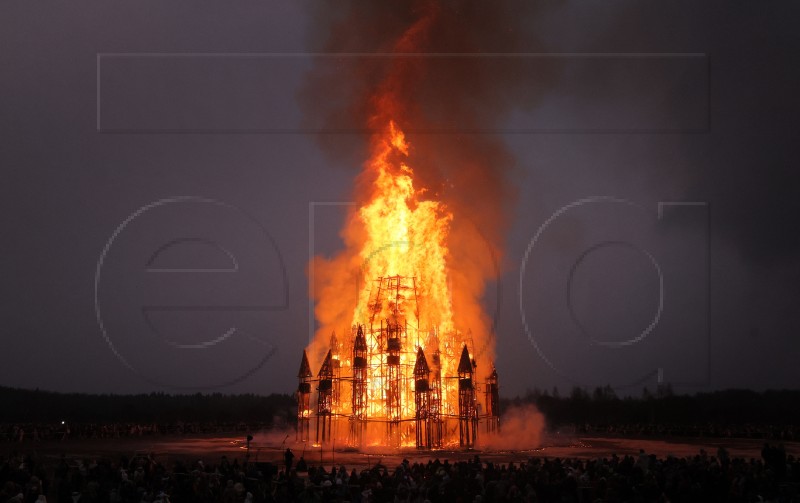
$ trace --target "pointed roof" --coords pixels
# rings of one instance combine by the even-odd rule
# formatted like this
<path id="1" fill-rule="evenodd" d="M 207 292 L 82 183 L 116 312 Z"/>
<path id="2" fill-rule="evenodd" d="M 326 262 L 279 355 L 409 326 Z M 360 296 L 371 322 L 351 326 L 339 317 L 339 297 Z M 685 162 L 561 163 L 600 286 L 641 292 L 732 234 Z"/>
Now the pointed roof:
<path id="1" fill-rule="evenodd" d="M 311 371 L 309 362 L 306 351 L 304 349 L 299 372 L 297 377 L 302 379 L 312 377 L 312 373 Z"/>
<path id="2" fill-rule="evenodd" d="M 354 348 L 355 351 L 366 351 L 367 347 L 366 346 L 366 342 L 362 327 L 360 324 L 358 327 L 357 334 L 355 339 Z"/>
<path id="3" fill-rule="evenodd" d="M 492 380 L 496 381 L 498 379 L 498 375 L 496 369 L 493 364 L 491 374 L 489 375 L 489 379 Z"/>
<path id="4" fill-rule="evenodd" d="M 430 369 L 426 360 L 422 347 L 419 347 L 416 360 L 415 366 L 413 371 L 415 375 L 422 374 L 430 374 Z"/>
<path id="5" fill-rule="evenodd" d="M 457 368 L 458 373 L 466 373 L 473 374 L 473 369 L 466 343 L 463 347 L 459 362 L 458 369 Z"/>
<path id="6" fill-rule="evenodd" d="M 332 355 L 330 349 L 325 358 L 318 374 L 318 377 L 331 379 L 333 377 L 332 362 L 331 364 Z"/>
<path id="7" fill-rule="evenodd" d="M 336 336 L 335 331 L 332 331 L 330 339 L 330 346 L 332 350 L 338 350 L 338 340 Z"/>

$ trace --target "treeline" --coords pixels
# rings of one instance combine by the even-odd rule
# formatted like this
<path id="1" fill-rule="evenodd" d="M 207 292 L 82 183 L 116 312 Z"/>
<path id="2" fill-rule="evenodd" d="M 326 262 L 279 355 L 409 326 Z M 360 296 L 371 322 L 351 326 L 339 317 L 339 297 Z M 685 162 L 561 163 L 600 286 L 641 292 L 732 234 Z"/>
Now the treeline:
<path id="1" fill-rule="evenodd" d="M 701 424 L 730 425 L 797 425 L 800 418 L 800 391 L 792 390 L 767 391 L 729 390 L 683 395 L 674 395 L 668 386 L 654 393 L 645 389 L 639 397 L 620 397 L 607 386 L 592 390 L 576 387 L 563 397 L 556 388 L 551 391 L 534 389 L 522 396 L 501 399 L 501 411 L 508 410 L 512 406 L 534 404 L 545 417 L 549 426 L 572 424 L 614 425 L 651 424 L 696 425 Z M 177 394 L 157 393 L 129 395 L 68 393 L 0 387 L 0 423 L 54 423 L 64 421 L 72 423 L 94 423 L 257 422 L 271 424 L 274 420 L 286 426 L 295 423 L 296 403 L 293 395 L 283 394 L 260 395 L 252 394 Z"/>
<path id="2" fill-rule="evenodd" d="M 629 396 L 620 398 L 610 386 L 596 388 L 591 391 L 578 387 L 573 388 L 568 396 L 561 396 L 557 388 L 551 392 L 534 389 L 529 391 L 523 396 L 501 400 L 501 408 L 532 403 L 542 412 L 551 426 L 563 424 L 599 424 L 616 425 L 652 423 L 690 425 L 705 424 L 728 425 L 734 424 L 781 425 L 797 425 L 800 419 L 800 390 L 772 390 L 761 392 L 737 389 L 699 393 L 692 395 L 675 395 L 668 386 L 656 392 L 650 392 L 646 387 L 638 398 Z"/>
<path id="3" fill-rule="evenodd" d="M 0 423 L 13 423 L 17 422 L 36 423 L 56 422 L 85 423 L 154 422 L 158 423 L 191 422 L 258 422 L 271 423 L 276 420 L 285 424 L 295 420 L 296 405 L 293 396 L 285 394 L 273 394 L 266 396 L 251 394 L 226 395 L 221 393 L 207 394 L 175 394 L 157 393 L 129 395 L 66 393 L 0 387 Z"/>

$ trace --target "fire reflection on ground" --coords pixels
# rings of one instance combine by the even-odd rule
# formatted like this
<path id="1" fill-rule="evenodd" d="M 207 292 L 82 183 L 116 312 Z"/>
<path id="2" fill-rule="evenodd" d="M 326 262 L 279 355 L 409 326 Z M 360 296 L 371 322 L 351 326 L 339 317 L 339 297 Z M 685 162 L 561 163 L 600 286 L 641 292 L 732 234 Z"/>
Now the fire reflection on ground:
<path id="1" fill-rule="evenodd" d="M 581 437 L 549 435 L 539 448 L 515 451 L 491 450 L 445 450 L 421 451 L 414 449 L 394 449 L 378 448 L 359 451 L 337 447 L 325 449 L 284 441 L 284 435 L 256 435 L 250 444 L 249 455 L 251 461 L 283 464 L 283 451 L 288 447 L 294 451 L 297 460 L 302 455 L 310 465 L 344 465 L 348 467 L 368 467 L 380 463 L 392 469 L 404 460 L 426 462 L 430 459 L 466 460 L 478 455 L 484 461 L 504 463 L 525 461 L 531 457 L 597 458 L 638 454 L 639 450 L 662 457 L 671 455 L 679 457 L 694 456 L 702 449 L 713 456 L 719 447 L 725 447 L 732 457 L 759 458 L 764 441 L 760 439 L 693 438 L 641 439 L 610 437 Z M 6 456 L 13 451 L 24 453 L 31 452 L 46 458 L 57 458 L 63 453 L 70 457 L 118 459 L 121 455 L 132 456 L 136 454 L 153 453 L 160 462 L 169 463 L 176 459 L 193 460 L 216 463 L 222 456 L 243 461 L 248 452 L 245 438 L 228 436 L 186 437 L 165 437 L 151 438 L 87 439 L 16 444 L 6 444 L 2 454 Z M 800 442 L 788 442 L 784 444 L 787 454 L 800 456 Z"/>

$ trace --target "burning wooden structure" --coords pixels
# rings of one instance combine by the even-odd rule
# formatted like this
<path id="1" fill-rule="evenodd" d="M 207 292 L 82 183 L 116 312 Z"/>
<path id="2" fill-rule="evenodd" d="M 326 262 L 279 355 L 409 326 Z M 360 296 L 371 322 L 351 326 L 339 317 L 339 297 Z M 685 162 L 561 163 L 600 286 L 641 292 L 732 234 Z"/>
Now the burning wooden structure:
<path id="1" fill-rule="evenodd" d="M 298 375 L 299 381 L 298 389 L 296 393 L 298 408 L 296 440 L 306 442 L 309 440 L 310 426 L 310 406 L 311 384 L 309 380 L 313 375 L 311 371 L 306 351 L 303 351 L 303 355 Z"/>
<path id="2" fill-rule="evenodd" d="M 470 351 L 472 340 L 457 331 L 440 332 L 436 327 L 421 329 L 416 322 L 416 281 L 414 277 L 390 276 L 378 278 L 372 288 L 369 317 L 363 323 L 354 326 L 348 339 L 333 335 L 313 387 L 308 359 L 304 351 L 299 374 L 298 401 L 298 440 L 310 441 L 309 428 L 312 416 L 316 425 L 315 443 L 321 445 L 333 442 L 354 447 L 376 445 L 430 449 L 453 447 L 472 448 L 477 440 L 479 422 L 485 423 L 487 433 L 496 430 L 499 422 L 497 374 L 493 367 L 485 382 L 477 383 L 477 363 Z M 312 387 L 318 393 L 310 398 Z M 481 398 L 481 389 L 487 390 Z"/>
<path id="3" fill-rule="evenodd" d="M 495 135 L 471 134 L 498 122 L 498 111 L 508 107 L 507 90 L 515 89 L 513 73 L 485 71 L 481 58 L 430 58 L 417 56 L 449 47 L 462 47 L 468 54 L 480 49 L 482 32 L 448 24 L 469 10 L 436 2 L 412 2 L 401 18 L 386 14 L 387 29 L 375 31 L 375 19 L 350 13 L 338 27 L 370 22 L 368 30 L 331 29 L 331 43 L 345 54 L 364 43 L 381 40 L 380 48 L 393 58 L 317 58 L 320 68 L 311 74 L 321 93 L 304 94 L 304 101 L 322 106 L 314 115 L 319 125 L 346 124 L 365 133 L 364 161 L 354 183 L 350 206 L 339 234 L 343 246 L 338 253 L 316 255 L 309 264 L 309 279 L 318 329 L 308 351 L 314 373 L 319 369 L 330 351 L 330 370 L 321 373 L 308 404 L 298 401 L 298 418 L 319 416 L 317 441 L 356 446 L 369 445 L 471 448 L 480 432 L 497 430 L 497 378 L 493 371 L 494 343 L 490 318 L 485 311 L 486 288 L 499 274 L 497 254 L 502 252 L 502 234 L 507 225 L 511 200 L 504 174 L 513 164 L 511 155 Z M 453 131 L 459 134 L 427 134 L 434 131 Z M 330 75 L 343 75 L 340 80 L 329 80 Z M 482 20 L 483 10 L 473 10 Z"/>

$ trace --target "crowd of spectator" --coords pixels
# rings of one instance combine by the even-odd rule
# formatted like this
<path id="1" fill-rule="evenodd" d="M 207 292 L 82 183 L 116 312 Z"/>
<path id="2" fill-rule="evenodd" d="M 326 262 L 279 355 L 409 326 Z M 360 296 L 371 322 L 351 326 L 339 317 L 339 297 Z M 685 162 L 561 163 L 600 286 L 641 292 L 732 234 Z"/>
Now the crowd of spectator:
<path id="1" fill-rule="evenodd" d="M 12 454 L 0 462 L 0 502 L 38 502 L 46 501 L 91 503 L 244 502 L 486 502 L 681 502 L 686 501 L 711 502 L 800 501 L 800 462 L 777 445 L 765 445 L 760 457 L 751 459 L 731 458 L 723 448 L 712 455 L 703 451 L 689 458 L 659 457 L 641 451 L 638 456 L 616 456 L 594 459 L 560 458 L 533 458 L 521 463 L 485 463 L 477 455 L 468 461 L 449 462 L 436 459 L 415 463 L 405 460 L 396 467 L 377 465 L 366 468 L 349 470 L 344 466 L 310 466 L 301 456 L 295 464 L 289 452 L 281 463 L 243 463 L 223 457 L 216 463 L 176 461 L 166 467 L 152 455 L 141 455 L 110 460 L 60 458 L 48 461 Z"/>
<path id="2" fill-rule="evenodd" d="M 721 438 L 762 439 L 785 442 L 794 441 L 800 441 L 800 430 L 792 425 L 731 424 L 712 424 L 649 423 L 615 424 L 595 424 L 583 423 L 561 427 L 560 430 L 570 431 L 580 435 L 610 435 L 618 437 L 650 437 L 663 438 L 676 437 L 699 438 Z"/>
<path id="3" fill-rule="evenodd" d="M 270 427 L 272 423 L 256 422 L 182 422 L 160 423 L 138 423 L 134 422 L 116 423 L 76 423 L 61 422 L 57 423 L 18 423 L 0 424 L 0 441 L 11 442 L 22 442 L 77 439 L 83 440 L 97 438 L 106 439 L 163 435 L 179 436 L 184 435 L 237 434 L 244 435 L 248 432 L 265 430 Z"/>
<path id="4" fill-rule="evenodd" d="M 164 435 L 246 434 L 253 431 L 266 430 L 271 424 L 260 422 L 199 422 L 141 423 L 130 422 L 120 423 L 18 423 L 0 424 L 0 441 L 11 442 L 100 438 L 104 439 Z M 582 423 L 562 425 L 556 428 L 557 432 L 588 436 L 597 435 L 634 438 L 650 437 L 657 438 L 724 438 L 761 439 L 781 442 L 800 441 L 800 430 L 793 425 L 717 424 L 642 423 L 622 424 L 599 424 Z"/>

